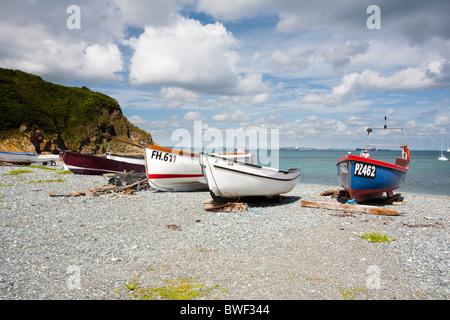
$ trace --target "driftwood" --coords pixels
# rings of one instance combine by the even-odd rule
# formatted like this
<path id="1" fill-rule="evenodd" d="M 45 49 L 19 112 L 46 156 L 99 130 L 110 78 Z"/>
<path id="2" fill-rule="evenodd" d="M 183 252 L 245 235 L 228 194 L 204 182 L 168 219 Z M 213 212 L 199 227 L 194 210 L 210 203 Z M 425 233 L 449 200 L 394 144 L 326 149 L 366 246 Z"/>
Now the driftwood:
<path id="1" fill-rule="evenodd" d="M 319 194 L 322 196 L 330 196 L 335 197 L 339 195 L 340 190 L 326 190 L 322 192 Z"/>
<path id="2" fill-rule="evenodd" d="M 407 201 L 402 198 L 401 194 L 395 194 L 390 197 L 385 197 L 372 199 L 360 202 L 361 204 L 368 205 L 401 205 L 406 203 Z M 344 189 L 338 189 L 336 190 L 326 190 L 320 193 L 321 196 L 331 196 L 331 198 L 337 198 L 340 203 L 344 203 L 348 200 L 351 200 L 348 192 Z"/>
<path id="3" fill-rule="evenodd" d="M 381 215 L 387 215 L 394 216 L 404 214 L 404 212 L 399 212 L 392 210 L 382 209 L 376 206 L 362 205 L 348 204 L 325 202 L 317 202 L 301 201 L 301 206 L 306 207 L 326 209 L 333 210 L 340 210 L 348 212 L 357 212 L 374 214 Z"/>
<path id="4" fill-rule="evenodd" d="M 205 207 L 205 211 L 247 211 L 248 206 L 246 204 L 238 202 L 227 202 L 207 201 L 203 201 L 204 207 Z"/>
<path id="5" fill-rule="evenodd" d="M 135 187 L 140 190 L 140 186 L 141 186 L 147 183 L 147 179 L 128 185 L 119 187 L 115 185 L 109 185 L 97 188 L 93 188 L 79 191 L 74 191 L 65 194 L 61 193 L 50 193 L 50 197 L 76 197 L 84 195 L 88 197 L 94 197 L 100 194 L 103 194 L 115 192 L 124 192 L 127 194 L 134 192 Z"/>

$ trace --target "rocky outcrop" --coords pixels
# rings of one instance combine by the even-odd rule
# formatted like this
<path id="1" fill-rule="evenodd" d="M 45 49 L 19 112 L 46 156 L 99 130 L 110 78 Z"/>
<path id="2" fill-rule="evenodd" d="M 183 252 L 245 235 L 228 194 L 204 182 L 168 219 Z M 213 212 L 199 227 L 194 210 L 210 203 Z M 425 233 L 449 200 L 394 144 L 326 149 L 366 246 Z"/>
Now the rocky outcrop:
<path id="1" fill-rule="evenodd" d="M 154 144 L 151 134 L 140 129 L 132 124 L 123 114 L 117 101 L 99 92 L 93 92 L 86 87 L 76 88 L 61 86 L 47 82 L 36 76 L 15 70 L 0 69 L 0 123 L 0 150 L 6 151 L 45 152 L 56 153 L 58 148 L 70 150 L 87 154 L 102 154 L 109 151 L 117 153 L 142 153 L 142 149 L 125 143 L 104 138 L 98 134 L 101 132 L 140 145 Z"/>

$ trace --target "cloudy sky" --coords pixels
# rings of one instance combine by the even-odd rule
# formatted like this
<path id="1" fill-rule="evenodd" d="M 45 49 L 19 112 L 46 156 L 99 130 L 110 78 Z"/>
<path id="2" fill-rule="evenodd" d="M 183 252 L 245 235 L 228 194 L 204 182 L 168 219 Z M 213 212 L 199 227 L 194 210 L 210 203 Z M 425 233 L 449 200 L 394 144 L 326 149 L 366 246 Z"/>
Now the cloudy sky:
<path id="1" fill-rule="evenodd" d="M 388 126 L 404 127 L 406 141 L 412 149 L 439 149 L 443 136 L 445 149 L 450 145 L 450 1 L 420 1 L 242 0 L 106 0 L 102 1 L 20 0 L 0 0 L 0 67 L 21 70 L 41 76 L 45 80 L 69 86 L 85 86 L 113 97 L 119 102 L 126 117 L 139 127 L 152 133 L 155 141 L 162 145 L 176 145 L 171 136 L 178 128 L 192 132 L 195 121 L 205 131 L 209 129 L 278 130 L 280 146 L 331 147 L 342 148 L 364 146 L 366 127 L 384 125 L 384 116 L 388 117 Z M 377 5 L 381 13 L 367 9 L 372 5 Z"/>

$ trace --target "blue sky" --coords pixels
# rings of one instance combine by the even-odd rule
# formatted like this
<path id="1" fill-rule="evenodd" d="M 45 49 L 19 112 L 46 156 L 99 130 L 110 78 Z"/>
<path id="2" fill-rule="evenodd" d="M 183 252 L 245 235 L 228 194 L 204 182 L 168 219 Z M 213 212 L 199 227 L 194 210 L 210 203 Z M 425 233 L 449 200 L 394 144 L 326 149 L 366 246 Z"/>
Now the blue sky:
<path id="1" fill-rule="evenodd" d="M 175 145 L 170 136 L 178 129 L 192 131 L 195 121 L 201 121 L 203 130 L 213 129 L 278 130 L 281 146 L 353 148 L 365 145 L 366 127 L 384 125 L 384 116 L 388 116 L 388 125 L 405 129 L 406 141 L 411 149 L 439 149 L 443 136 L 445 149 L 450 146 L 450 21 L 447 16 L 450 9 L 449 1 L 364 1 L 228 0 L 117 0 L 101 1 L 1 0 L 0 5 L 0 67 L 30 72 L 52 82 L 72 86 L 83 86 L 110 95 L 118 101 L 126 117 L 136 125 L 152 134 L 155 141 L 162 145 Z M 373 17 L 366 9 L 372 4 L 380 8 L 380 29 L 369 29 L 366 22 Z M 66 22 L 73 17 L 79 18 L 80 29 L 69 29 Z M 66 10 L 71 4 L 80 8 L 79 17 Z"/>

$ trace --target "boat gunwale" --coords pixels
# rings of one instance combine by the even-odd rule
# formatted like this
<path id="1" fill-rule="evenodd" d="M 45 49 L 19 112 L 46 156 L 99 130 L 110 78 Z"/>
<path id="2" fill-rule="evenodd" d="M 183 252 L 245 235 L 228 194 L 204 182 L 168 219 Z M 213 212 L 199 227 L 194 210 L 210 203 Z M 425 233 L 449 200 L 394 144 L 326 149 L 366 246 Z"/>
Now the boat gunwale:
<path id="1" fill-rule="evenodd" d="M 295 180 L 300 177 L 301 173 L 300 174 L 300 169 L 296 169 L 295 171 L 287 172 L 282 172 L 285 173 L 293 173 L 298 172 L 298 173 L 295 177 L 287 179 L 278 178 L 274 177 L 261 175 L 253 173 L 245 172 L 245 171 L 228 168 L 217 165 L 213 165 L 214 168 L 231 171 L 234 172 L 246 175 L 254 176 L 259 178 L 266 179 L 274 180 L 279 181 L 283 181 L 288 182 L 286 181 L 291 181 Z M 277 172 L 281 172 L 283 171 L 279 171 Z"/>
<path id="2" fill-rule="evenodd" d="M 281 170 L 274 168 L 270 167 L 266 167 L 249 163 L 242 162 L 232 158 L 227 158 L 223 157 L 220 155 L 207 154 L 208 157 L 210 156 L 213 157 L 221 159 L 227 161 L 233 161 L 233 163 L 237 163 L 238 164 L 260 169 L 264 168 L 273 170 L 280 173 L 287 174 L 289 174 L 297 171 L 301 172 L 299 168 L 292 168 L 287 170 Z M 205 155 L 207 155 L 205 153 L 201 153 Z"/>
<path id="3" fill-rule="evenodd" d="M 0 153 L 4 154 L 15 155 L 20 155 L 24 156 L 22 155 L 33 156 L 38 156 L 40 155 L 36 153 L 24 152 L 7 151 L 0 151 Z"/>
<path id="4" fill-rule="evenodd" d="M 341 163 L 347 161 L 355 161 L 368 163 L 399 171 L 406 173 L 407 172 L 409 168 L 406 166 L 401 166 L 394 164 L 378 160 L 367 158 L 362 157 L 354 155 L 345 155 L 337 160 L 336 166 L 337 166 Z"/>
<path id="5" fill-rule="evenodd" d="M 110 156 L 114 157 L 127 158 L 139 160 L 144 160 L 144 157 L 143 156 L 129 155 L 125 155 L 110 153 L 108 153 L 106 157 Z M 111 159 L 114 160 L 116 159 Z"/>
<path id="6" fill-rule="evenodd" d="M 167 148 L 153 145 L 149 145 L 145 148 L 164 152 L 178 155 L 183 156 L 194 158 L 198 158 L 199 157 L 198 154 L 188 152 L 181 150 Z"/>

